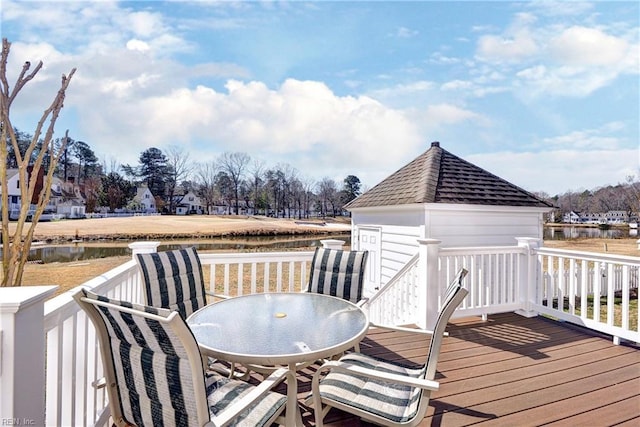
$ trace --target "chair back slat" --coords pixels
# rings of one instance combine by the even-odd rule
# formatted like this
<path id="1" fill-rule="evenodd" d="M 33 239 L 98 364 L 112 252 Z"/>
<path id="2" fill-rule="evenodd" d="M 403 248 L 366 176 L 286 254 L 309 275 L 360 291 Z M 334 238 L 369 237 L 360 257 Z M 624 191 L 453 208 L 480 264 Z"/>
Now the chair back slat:
<path id="1" fill-rule="evenodd" d="M 198 346 L 191 332 L 178 314 L 169 310 L 150 307 L 110 299 L 82 289 L 74 297 L 92 321 L 98 333 L 107 383 L 110 406 L 114 422 L 118 425 L 154 426 L 167 425 L 196 426 L 209 420 L 206 399 L 198 399 L 197 396 L 205 396 L 205 380 Z"/>
<path id="2" fill-rule="evenodd" d="M 155 253 L 135 254 L 143 279 L 147 305 L 178 311 L 184 319 L 206 304 L 204 281 L 201 264 L 195 247 L 186 248 Z"/>
<path id="3" fill-rule="evenodd" d="M 307 291 L 317 293 L 330 295 L 340 297 L 349 301 L 356 303 L 362 299 L 364 281 L 365 267 L 368 251 L 349 251 L 334 249 L 330 249 L 317 247 L 312 262 L 309 283 Z"/>

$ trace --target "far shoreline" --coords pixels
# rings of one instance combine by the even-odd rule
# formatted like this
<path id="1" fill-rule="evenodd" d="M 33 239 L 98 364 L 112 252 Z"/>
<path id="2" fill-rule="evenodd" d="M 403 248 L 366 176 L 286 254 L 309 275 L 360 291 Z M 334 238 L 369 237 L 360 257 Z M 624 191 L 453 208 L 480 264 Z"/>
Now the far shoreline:
<path id="1" fill-rule="evenodd" d="M 155 216 L 144 216 L 74 219 L 37 223 L 33 241 L 37 244 L 61 244 L 87 242 L 105 242 L 143 240 L 193 240 L 246 237 L 309 236 L 333 235 L 351 232 L 350 218 L 319 218 L 315 219 L 273 218 L 257 216 L 236 216 L 200 215 L 180 216 L 159 215 Z"/>

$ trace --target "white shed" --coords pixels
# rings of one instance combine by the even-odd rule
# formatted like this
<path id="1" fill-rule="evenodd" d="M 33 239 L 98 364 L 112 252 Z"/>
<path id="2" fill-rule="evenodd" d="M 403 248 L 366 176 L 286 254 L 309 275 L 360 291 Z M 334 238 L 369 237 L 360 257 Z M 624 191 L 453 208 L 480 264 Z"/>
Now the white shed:
<path id="1" fill-rule="evenodd" d="M 418 250 L 418 239 L 429 238 L 441 240 L 441 247 L 468 247 L 506 245 L 517 245 L 516 238 L 527 237 L 543 239 L 543 215 L 552 210 L 553 205 L 518 187 L 456 156 L 440 147 L 439 142 L 433 142 L 427 151 L 345 206 L 352 213 L 352 249 L 369 250 L 366 288 L 369 293 L 377 286 L 384 285 Z"/>

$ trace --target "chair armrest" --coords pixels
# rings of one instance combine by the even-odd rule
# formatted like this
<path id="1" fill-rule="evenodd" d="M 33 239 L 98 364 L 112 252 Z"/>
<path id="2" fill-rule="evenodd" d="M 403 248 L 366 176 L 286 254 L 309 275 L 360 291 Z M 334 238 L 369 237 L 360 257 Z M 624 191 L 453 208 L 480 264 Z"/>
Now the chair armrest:
<path id="1" fill-rule="evenodd" d="M 205 294 L 212 297 L 222 299 L 229 299 L 233 297 L 227 295 L 221 294 L 217 294 L 211 291 L 205 291 Z"/>
<path id="2" fill-rule="evenodd" d="M 105 376 L 100 378 L 92 382 L 91 385 L 96 389 L 100 389 L 105 388 L 107 384 Z"/>
<path id="3" fill-rule="evenodd" d="M 417 378 L 385 372 L 373 370 L 349 363 L 337 361 L 332 361 L 324 364 L 318 369 L 314 375 L 314 380 L 315 382 L 315 377 L 320 375 L 322 371 L 333 370 L 380 380 L 397 384 L 410 386 L 432 391 L 437 391 L 439 388 L 439 383 L 435 381 Z"/>
<path id="4" fill-rule="evenodd" d="M 263 381 L 257 385 L 244 397 L 231 405 L 221 413 L 215 416 L 212 420 L 214 425 L 218 426 L 222 426 L 226 425 L 236 417 L 250 405 L 261 398 L 284 380 L 289 384 L 296 380 L 294 373 L 287 368 L 279 368 Z"/>
<path id="5" fill-rule="evenodd" d="M 359 307 L 363 309 L 365 309 L 368 304 L 369 300 L 368 298 L 364 298 L 360 300 L 355 304 Z"/>

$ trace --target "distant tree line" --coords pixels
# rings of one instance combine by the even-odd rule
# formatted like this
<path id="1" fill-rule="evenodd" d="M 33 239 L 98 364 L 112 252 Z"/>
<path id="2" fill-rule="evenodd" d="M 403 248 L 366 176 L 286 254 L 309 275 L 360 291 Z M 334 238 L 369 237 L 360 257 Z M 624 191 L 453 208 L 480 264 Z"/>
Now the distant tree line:
<path id="1" fill-rule="evenodd" d="M 227 214 L 240 214 L 240 204 L 253 206 L 256 212 L 264 215 L 285 216 L 295 211 L 299 217 L 306 217 L 312 211 L 324 216 L 334 216 L 342 214 L 344 205 L 362 193 L 362 184 L 357 176 L 349 175 L 340 183 L 326 177 L 319 181 L 303 177 L 295 168 L 284 162 L 268 168 L 263 161 L 241 152 L 226 152 L 209 162 L 192 162 L 188 154 L 181 148 L 172 145 L 166 151 L 153 147 L 141 152 L 137 165 L 101 163 L 88 143 L 67 138 L 62 155 L 53 174 L 64 180 L 73 179 L 83 189 L 87 213 L 95 212 L 101 207 L 107 207 L 110 212 L 131 207 L 138 185 L 146 185 L 155 197 L 158 210 L 164 213 L 175 213 L 180 197 L 190 191 L 197 195 L 208 209 L 223 201 L 229 208 Z M 543 193 L 535 193 L 538 197 L 555 205 L 554 217 L 558 221 L 568 212 L 596 213 L 614 210 L 627 212 L 630 216 L 640 211 L 640 177 L 628 176 L 626 182 L 590 190 L 570 191 L 553 196 Z M 20 155 L 24 156 L 33 136 L 15 129 Z M 7 168 L 17 168 L 18 161 L 11 144 L 7 144 Z M 46 171 L 50 162 L 46 155 L 42 165 Z M 40 152 L 37 147 L 30 155 L 35 159 Z M 64 141 L 56 140 L 55 145 L 62 146 Z"/>
<path id="2" fill-rule="evenodd" d="M 342 215 L 344 205 L 362 193 L 361 182 L 357 176 L 349 175 L 340 183 L 326 177 L 318 182 L 303 176 L 291 165 L 282 163 L 269 167 L 262 161 L 242 152 L 225 152 L 210 162 L 193 162 L 182 148 L 171 146 L 164 151 L 153 146 L 140 153 L 137 165 L 101 163 L 88 143 L 67 138 L 63 154 L 55 168 L 54 175 L 66 181 L 72 179 L 84 192 L 87 213 L 96 212 L 101 207 L 107 207 L 110 212 L 131 207 L 138 186 L 146 185 L 154 196 L 158 212 L 175 213 L 182 196 L 190 191 L 197 195 L 207 209 L 223 202 L 228 206 L 228 214 L 240 214 L 242 205 L 252 206 L 257 214 L 277 216 L 291 216 L 294 211 L 299 218 L 308 217 L 311 211 L 323 216 Z M 24 155 L 32 136 L 15 129 L 20 149 Z M 7 158 L 7 168 L 14 168 L 16 156 L 10 151 Z M 61 146 L 64 141 L 56 140 L 56 144 Z M 48 163 L 45 158 L 45 170 Z"/>
<path id="3" fill-rule="evenodd" d="M 559 222 L 565 213 L 573 212 L 588 213 L 605 213 L 609 211 L 625 211 L 632 217 L 636 214 L 640 213 L 640 177 L 634 176 L 628 176 L 624 183 L 620 183 L 616 185 L 610 185 L 597 188 L 591 190 L 569 191 L 552 197 L 544 193 L 537 193 L 537 196 L 551 203 L 556 207 L 555 212 L 555 220 Z"/>

